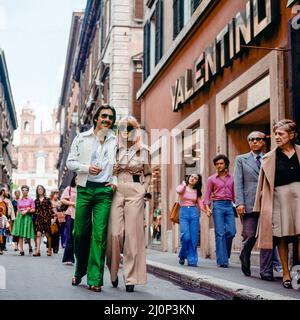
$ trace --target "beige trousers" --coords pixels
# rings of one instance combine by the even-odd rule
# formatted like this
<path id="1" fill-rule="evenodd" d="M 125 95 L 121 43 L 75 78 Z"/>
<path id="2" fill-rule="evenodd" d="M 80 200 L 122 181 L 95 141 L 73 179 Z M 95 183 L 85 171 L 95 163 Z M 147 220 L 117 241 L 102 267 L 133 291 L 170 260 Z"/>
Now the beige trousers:
<path id="1" fill-rule="evenodd" d="M 145 189 L 140 183 L 130 182 L 123 183 L 119 182 L 117 191 L 114 195 L 109 220 L 107 246 L 107 258 L 106 262 L 111 274 L 111 280 L 115 281 L 117 277 L 120 263 L 120 256 L 123 251 L 123 271 L 124 281 L 126 285 L 145 284 L 147 279 L 144 232 L 144 199 Z"/>

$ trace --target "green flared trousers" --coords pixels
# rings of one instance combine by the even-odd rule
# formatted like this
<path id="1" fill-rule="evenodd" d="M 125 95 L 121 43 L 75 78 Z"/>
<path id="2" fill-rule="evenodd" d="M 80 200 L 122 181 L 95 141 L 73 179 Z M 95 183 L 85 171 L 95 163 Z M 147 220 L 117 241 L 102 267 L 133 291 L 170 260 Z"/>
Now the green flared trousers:
<path id="1" fill-rule="evenodd" d="M 103 284 L 103 279 L 104 267 L 107 243 L 107 232 L 108 222 L 112 200 L 113 192 L 111 186 L 94 186 L 88 182 L 87 187 L 78 186 L 73 234 L 74 248 L 74 252 L 76 260 L 75 267 L 75 277 L 80 279 L 87 274 L 87 285 L 102 286 Z"/>

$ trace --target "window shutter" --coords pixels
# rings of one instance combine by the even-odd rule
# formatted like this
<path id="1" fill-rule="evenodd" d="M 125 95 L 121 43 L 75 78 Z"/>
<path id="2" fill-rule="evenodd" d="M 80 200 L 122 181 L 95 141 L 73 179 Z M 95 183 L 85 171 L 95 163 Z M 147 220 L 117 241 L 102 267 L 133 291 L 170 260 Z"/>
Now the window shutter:
<path id="1" fill-rule="evenodd" d="M 163 52 L 163 2 L 162 0 L 158 0 L 155 12 L 155 20 L 156 24 L 155 29 L 155 65 L 158 63 L 162 56 Z"/>
<path id="2" fill-rule="evenodd" d="M 179 32 L 178 27 L 178 0 L 173 0 L 173 39 L 175 39 Z"/>
<path id="3" fill-rule="evenodd" d="M 141 86 L 142 82 L 141 72 L 133 72 L 133 77 L 132 96 L 132 114 L 140 123 L 141 121 L 141 102 L 136 99 L 136 96 L 137 92 Z"/>
<path id="4" fill-rule="evenodd" d="M 201 2 L 203 0 L 192 0 L 192 12 L 196 12 L 195 11 Z"/>
<path id="5" fill-rule="evenodd" d="M 150 71 L 150 24 L 151 23 L 147 22 L 146 23 L 144 26 L 144 45 L 143 64 L 143 80 L 145 81 L 149 75 Z"/>
<path id="6" fill-rule="evenodd" d="M 178 8 L 179 16 L 179 30 L 178 34 L 180 32 L 184 25 L 184 1 L 186 0 L 178 0 L 179 3 L 178 4 L 179 10 Z"/>
<path id="7" fill-rule="evenodd" d="M 135 19 L 138 19 L 142 20 L 143 19 L 144 11 L 144 5 L 143 0 L 135 0 L 135 11 L 134 13 Z"/>

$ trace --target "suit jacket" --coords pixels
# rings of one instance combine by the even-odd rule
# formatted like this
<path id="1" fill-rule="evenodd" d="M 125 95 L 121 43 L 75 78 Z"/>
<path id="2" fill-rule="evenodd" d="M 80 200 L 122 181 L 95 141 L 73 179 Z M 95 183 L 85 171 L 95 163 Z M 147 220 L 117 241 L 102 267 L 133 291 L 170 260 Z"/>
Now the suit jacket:
<path id="1" fill-rule="evenodd" d="M 273 211 L 274 189 L 275 181 L 276 159 L 276 148 L 275 148 L 264 156 L 262 160 L 262 164 L 258 183 L 256 196 L 254 208 L 254 211 L 260 213 L 260 219 L 258 237 L 258 247 L 264 249 L 273 249 L 273 243 L 272 221 Z M 295 149 L 300 165 L 300 146 L 295 144 Z"/>
<path id="2" fill-rule="evenodd" d="M 259 169 L 255 161 L 253 154 L 250 151 L 249 153 L 238 156 L 235 161 L 234 178 L 235 200 L 236 206 L 240 205 L 244 205 L 246 213 L 252 213 L 255 200 L 256 192 L 258 181 L 259 173 Z"/>

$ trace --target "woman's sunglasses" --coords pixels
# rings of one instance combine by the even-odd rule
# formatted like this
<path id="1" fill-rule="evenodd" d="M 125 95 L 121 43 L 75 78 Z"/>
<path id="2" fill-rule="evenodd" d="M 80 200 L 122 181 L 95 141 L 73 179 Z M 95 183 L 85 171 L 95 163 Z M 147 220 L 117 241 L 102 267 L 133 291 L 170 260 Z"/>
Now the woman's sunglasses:
<path id="1" fill-rule="evenodd" d="M 136 129 L 136 128 L 131 125 L 126 125 L 128 126 L 122 125 L 121 124 L 118 128 L 119 131 L 125 131 L 130 132 Z"/>
<path id="2" fill-rule="evenodd" d="M 114 120 L 114 116 L 113 115 L 109 115 L 109 114 L 104 113 L 99 116 L 103 119 L 109 118 L 109 120 L 113 121 Z"/>

